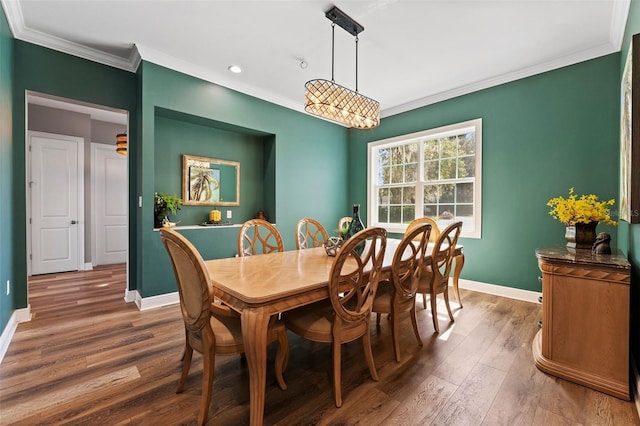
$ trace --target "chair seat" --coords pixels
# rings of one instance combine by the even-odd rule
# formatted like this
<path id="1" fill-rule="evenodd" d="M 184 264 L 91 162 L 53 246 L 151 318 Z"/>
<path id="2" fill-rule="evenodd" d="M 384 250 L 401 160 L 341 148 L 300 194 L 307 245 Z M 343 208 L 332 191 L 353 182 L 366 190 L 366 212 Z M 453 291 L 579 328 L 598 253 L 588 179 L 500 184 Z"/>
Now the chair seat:
<path id="1" fill-rule="evenodd" d="M 211 316 L 210 322 L 215 336 L 215 342 L 216 348 L 229 347 L 239 347 L 241 352 L 243 347 L 243 343 L 240 317 L 215 317 Z"/>
<path id="2" fill-rule="evenodd" d="M 385 313 L 389 313 L 392 304 L 394 292 L 394 287 L 390 282 L 386 281 L 381 281 L 379 284 L 372 308 L 372 312 Z"/>
<path id="3" fill-rule="evenodd" d="M 324 343 L 331 343 L 333 340 L 332 329 L 336 314 L 331 304 L 328 300 L 323 300 L 291 311 L 285 312 L 283 317 L 287 328 L 300 336 L 313 341 Z M 359 338 L 368 331 L 369 323 L 355 323 L 343 321 L 340 335 L 342 344 Z"/>

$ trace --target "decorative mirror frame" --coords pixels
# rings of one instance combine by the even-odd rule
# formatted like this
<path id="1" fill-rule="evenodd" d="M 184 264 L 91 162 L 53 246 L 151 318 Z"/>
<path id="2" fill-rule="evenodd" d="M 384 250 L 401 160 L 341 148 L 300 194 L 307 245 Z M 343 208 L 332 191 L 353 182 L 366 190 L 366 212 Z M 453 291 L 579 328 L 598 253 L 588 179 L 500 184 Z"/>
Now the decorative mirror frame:
<path id="1" fill-rule="evenodd" d="M 225 160 L 183 154 L 183 166 L 182 189 L 183 205 L 231 206 L 240 206 L 240 162 Z M 221 175 L 221 171 L 220 166 L 224 167 L 227 166 L 235 168 L 235 199 L 232 201 L 226 201 L 221 197 L 223 185 L 225 185 L 225 179 L 220 179 Z M 206 193 L 203 195 L 195 195 L 192 182 L 199 184 L 200 190 Z M 229 192 L 228 187 L 225 187 L 225 193 Z"/>

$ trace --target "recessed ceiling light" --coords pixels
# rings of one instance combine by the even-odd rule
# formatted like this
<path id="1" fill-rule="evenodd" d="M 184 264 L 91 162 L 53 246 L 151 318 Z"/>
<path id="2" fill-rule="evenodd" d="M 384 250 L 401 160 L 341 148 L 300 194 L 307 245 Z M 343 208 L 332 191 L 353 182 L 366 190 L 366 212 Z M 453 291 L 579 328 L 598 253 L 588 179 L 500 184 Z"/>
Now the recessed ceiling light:
<path id="1" fill-rule="evenodd" d="M 242 69 L 237 65 L 231 65 L 227 68 L 233 73 L 241 73 L 242 71 Z"/>

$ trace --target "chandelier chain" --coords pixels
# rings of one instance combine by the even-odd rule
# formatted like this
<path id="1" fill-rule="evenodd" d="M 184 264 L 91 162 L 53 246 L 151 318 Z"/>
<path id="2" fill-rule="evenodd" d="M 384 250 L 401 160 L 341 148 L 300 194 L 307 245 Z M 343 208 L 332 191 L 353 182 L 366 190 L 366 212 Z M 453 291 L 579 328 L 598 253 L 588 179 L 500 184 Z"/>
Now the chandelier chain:
<path id="1" fill-rule="evenodd" d="M 357 94 L 358 90 L 358 44 L 359 38 L 356 34 L 355 39 L 356 52 L 355 68 L 355 73 L 356 71 L 355 78 L 355 91 Z"/>
<path id="2" fill-rule="evenodd" d="M 331 81 L 335 83 L 334 74 L 334 67 L 335 57 L 334 53 L 335 45 L 335 23 L 332 23 L 331 28 L 332 26 L 332 60 L 331 65 L 332 63 L 331 70 Z"/>

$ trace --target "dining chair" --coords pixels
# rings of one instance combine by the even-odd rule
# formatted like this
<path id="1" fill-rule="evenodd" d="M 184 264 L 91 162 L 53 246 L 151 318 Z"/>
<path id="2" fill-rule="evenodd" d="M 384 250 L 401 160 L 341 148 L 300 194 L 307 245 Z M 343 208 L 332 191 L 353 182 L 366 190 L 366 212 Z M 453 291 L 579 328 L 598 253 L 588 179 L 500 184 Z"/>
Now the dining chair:
<path id="1" fill-rule="evenodd" d="M 237 242 L 238 255 L 241 257 L 264 253 L 280 252 L 284 251 L 284 247 L 282 238 L 278 230 L 268 221 L 261 219 L 252 219 L 245 222 L 240 229 Z"/>
<path id="2" fill-rule="evenodd" d="M 451 322 L 455 321 L 454 320 L 449 303 L 448 289 L 449 285 L 449 278 L 453 259 L 455 254 L 456 246 L 461 230 L 462 222 L 455 222 L 443 230 L 435 244 L 431 256 L 431 265 L 427 268 L 422 268 L 421 276 L 418 285 L 417 293 L 429 294 L 430 296 L 432 318 L 434 326 L 436 332 L 439 332 L 439 328 L 437 316 L 436 299 L 437 294 L 443 294 L 446 306 Z"/>
<path id="3" fill-rule="evenodd" d="M 296 250 L 316 247 L 322 247 L 329 237 L 327 232 L 321 223 L 311 218 L 303 218 L 298 221 L 296 227 Z"/>
<path id="4" fill-rule="evenodd" d="M 440 230 L 435 220 L 427 217 L 419 218 L 409 223 L 406 229 L 405 234 L 415 227 L 425 223 L 431 224 L 432 228 L 429 242 L 434 243 L 436 242 L 440 235 Z M 456 271 L 461 270 L 464 264 L 464 254 L 460 253 L 454 257 L 455 267 Z M 457 301 L 461 309 L 463 307 L 459 293 L 458 282 L 454 280 L 454 293 Z M 423 308 L 426 308 L 426 295 L 423 293 Z M 426 265 L 425 267 L 430 267 L 430 265 Z"/>
<path id="5" fill-rule="evenodd" d="M 429 242 L 434 244 L 440 236 L 440 231 L 436 221 L 428 217 L 422 217 L 414 220 L 409 223 L 405 231 L 405 235 L 417 227 L 423 224 L 431 224 L 431 230 Z M 423 304 L 423 308 L 426 309 L 426 294 L 422 295 Z M 425 265 L 426 268 L 430 268 L 430 265 Z"/>
<path id="6" fill-rule="evenodd" d="M 202 396 L 198 424 L 203 425 L 207 419 L 214 376 L 216 354 L 243 354 L 244 350 L 240 316 L 225 305 L 214 300 L 214 288 L 207 269 L 199 252 L 184 236 L 168 228 L 161 228 L 159 232 L 163 243 L 170 257 L 176 279 L 185 331 L 185 342 L 182 372 L 176 392 L 181 394 L 187 379 L 194 349 L 203 355 Z M 269 325 L 268 344 L 277 341 L 279 346 L 277 351 L 275 368 L 278 383 L 281 389 L 287 389 L 282 375 L 289 357 L 288 339 L 285 325 L 273 316 Z"/>
<path id="7" fill-rule="evenodd" d="M 440 230 L 435 220 L 431 218 L 427 217 L 421 217 L 423 218 L 418 218 L 410 222 L 407 226 L 405 233 L 406 236 L 410 232 L 417 227 L 422 225 L 427 224 L 431 225 L 431 230 L 430 235 L 429 242 L 434 243 L 436 242 L 440 235 Z"/>
<path id="8" fill-rule="evenodd" d="M 333 383 L 336 407 L 342 407 L 341 376 L 341 344 L 362 338 L 364 353 L 371 377 L 374 381 L 378 380 L 371 347 L 369 324 L 373 302 L 378 285 L 386 246 L 386 231 L 381 228 L 369 228 L 357 233 L 344 244 L 333 262 L 330 272 L 328 284 L 329 299 L 321 301 L 283 313 L 283 318 L 288 329 L 306 339 L 322 343 L 331 343 L 332 349 Z"/>
<path id="9" fill-rule="evenodd" d="M 396 361 L 400 363 L 400 346 L 399 313 L 409 312 L 415 336 L 419 346 L 423 345 L 418 331 L 415 307 L 415 298 L 424 260 L 428 253 L 428 245 L 431 229 L 431 225 L 424 223 L 415 227 L 405 235 L 395 250 L 391 268 L 391 274 L 389 279 L 380 281 L 371 311 L 376 313 L 376 323 L 379 328 L 381 314 L 389 314 L 389 319 L 391 323 L 391 331 Z"/>

